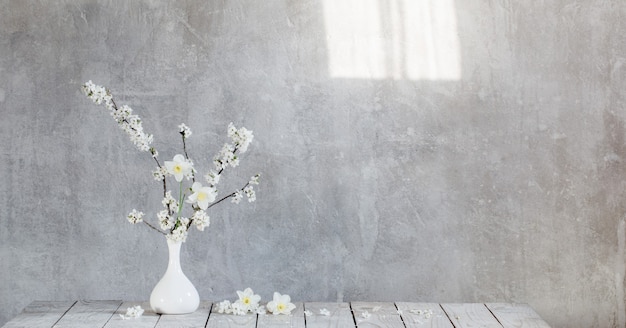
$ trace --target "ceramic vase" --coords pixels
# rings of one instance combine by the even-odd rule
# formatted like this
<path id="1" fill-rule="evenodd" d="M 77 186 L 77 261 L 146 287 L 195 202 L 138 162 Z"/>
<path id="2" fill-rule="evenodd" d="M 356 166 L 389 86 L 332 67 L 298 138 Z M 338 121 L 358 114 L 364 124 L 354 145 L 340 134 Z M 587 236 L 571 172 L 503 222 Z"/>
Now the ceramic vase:
<path id="1" fill-rule="evenodd" d="M 155 313 L 162 314 L 183 314 L 195 312 L 199 305 L 199 295 L 195 287 L 182 271 L 180 263 L 180 251 L 182 242 L 177 242 L 167 239 L 169 258 L 168 265 L 165 273 L 161 279 L 154 288 L 150 297 L 150 306 Z"/>

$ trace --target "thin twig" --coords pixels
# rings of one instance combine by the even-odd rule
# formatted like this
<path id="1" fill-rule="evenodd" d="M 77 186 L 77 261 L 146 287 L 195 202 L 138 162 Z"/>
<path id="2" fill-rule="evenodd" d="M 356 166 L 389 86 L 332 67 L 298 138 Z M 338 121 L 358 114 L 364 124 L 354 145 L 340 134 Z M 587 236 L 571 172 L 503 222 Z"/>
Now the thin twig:
<path id="1" fill-rule="evenodd" d="M 164 235 L 168 235 L 167 234 L 158 229 L 146 221 L 141 221 L 143 222 L 149 227 L 158 232 Z"/>

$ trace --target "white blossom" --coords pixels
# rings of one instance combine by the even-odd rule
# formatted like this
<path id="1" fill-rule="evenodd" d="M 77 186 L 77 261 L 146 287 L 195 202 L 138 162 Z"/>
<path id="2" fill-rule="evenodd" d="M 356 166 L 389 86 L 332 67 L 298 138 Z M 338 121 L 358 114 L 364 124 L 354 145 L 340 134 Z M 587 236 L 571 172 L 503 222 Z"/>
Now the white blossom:
<path id="1" fill-rule="evenodd" d="M 238 190 L 234 192 L 233 195 L 231 202 L 237 204 L 239 204 L 241 200 L 243 197 L 243 193 L 239 190 Z"/>
<path id="2" fill-rule="evenodd" d="M 250 178 L 249 184 L 252 185 L 258 185 L 259 183 L 260 174 L 256 174 L 256 175 Z"/>
<path id="3" fill-rule="evenodd" d="M 209 185 L 213 186 L 218 184 L 220 179 L 220 175 L 216 172 L 213 170 L 212 170 L 204 176 L 205 178 L 205 179 Z"/>
<path id="4" fill-rule="evenodd" d="M 295 309 L 295 305 L 292 303 L 289 295 L 282 295 L 278 292 L 274 292 L 273 296 L 273 300 L 267 304 L 267 309 L 275 315 L 282 314 L 290 314 L 293 309 Z"/>
<path id="5" fill-rule="evenodd" d="M 367 319 L 371 317 L 371 314 L 367 311 L 365 311 L 361 313 L 361 317 Z"/>
<path id="6" fill-rule="evenodd" d="M 247 311 L 247 310 L 243 304 L 237 301 L 231 304 L 231 313 L 235 315 L 239 315 L 241 316 L 246 315 Z"/>
<path id="7" fill-rule="evenodd" d="M 187 153 L 175 155 L 172 161 L 164 161 L 162 166 L 158 159 L 159 153 L 155 148 L 150 146 L 153 141 L 153 135 L 144 132 L 141 118 L 127 105 L 118 106 L 114 101 L 111 92 L 103 87 L 88 81 L 81 86 L 82 92 L 96 104 L 103 104 L 118 125 L 129 137 L 132 143 L 141 151 L 150 152 L 158 167 L 151 172 L 156 181 L 161 181 L 165 190 L 166 186 L 166 178 L 171 175 L 180 183 L 180 193 L 177 199 L 173 197 L 171 191 L 166 191 L 161 204 L 166 208 L 156 213 L 160 228 L 167 232 L 167 238 L 171 240 L 185 242 L 189 228 L 193 223 L 199 231 L 203 231 L 210 223 L 210 218 L 205 211 L 217 197 L 217 191 L 215 187 L 220 181 L 221 173 L 227 166 L 236 167 L 240 164 L 238 154 L 246 152 L 254 137 L 252 132 L 243 127 L 237 129 L 232 122 L 228 125 L 227 134 L 230 142 L 224 144 L 220 151 L 213 159 L 214 168 L 204 176 L 207 186 L 195 181 L 196 172 L 193 162 L 188 158 Z M 233 203 L 239 203 L 245 195 L 250 203 L 256 200 L 256 195 L 252 185 L 259 184 L 259 173 L 250 179 L 243 189 L 238 190 L 231 194 Z M 189 190 L 182 182 L 183 178 L 194 179 L 194 183 L 190 188 L 192 192 L 185 201 L 192 204 L 193 215 L 189 218 L 179 216 L 183 211 L 182 200 L 186 197 L 185 193 Z M 228 305 L 231 312 L 236 313 L 246 310 L 265 314 L 265 308 L 256 304 L 250 308 L 242 301 Z M 144 213 L 133 209 L 127 216 L 129 222 L 135 224 L 143 221 Z M 192 135 L 191 130 L 184 122 L 177 126 L 183 138 L 183 142 Z"/>
<path id="8" fill-rule="evenodd" d="M 175 242 L 185 242 L 187 237 L 188 232 L 187 231 L 186 226 L 182 225 L 180 225 L 169 234 L 166 237 L 170 240 L 174 241 Z"/>
<path id="9" fill-rule="evenodd" d="M 111 96 L 110 92 L 101 86 L 95 85 L 92 81 L 88 81 L 82 87 L 83 91 L 94 103 L 99 104 L 104 103 L 110 113 L 117 122 L 119 127 L 129 135 L 130 139 L 140 151 L 150 151 L 151 147 L 150 146 L 153 140 L 153 136 L 144 132 L 139 116 L 132 114 L 132 110 L 129 106 L 125 105 L 119 108 L 116 108 Z"/>
<path id="10" fill-rule="evenodd" d="M 241 304 L 243 309 L 246 311 L 250 311 L 255 312 L 259 304 L 261 297 L 253 292 L 252 288 L 247 288 L 243 291 L 236 291 L 239 298 L 237 302 Z"/>
<path id="11" fill-rule="evenodd" d="M 143 221 L 143 219 L 144 213 L 135 209 L 133 209 L 128 215 L 127 217 L 129 222 L 133 224 L 135 224 Z"/>
<path id="12" fill-rule="evenodd" d="M 312 316 L 314 314 L 309 310 L 305 310 L 304 313 L 305 316 L 308 317 Z"/>
<path id="13" fill-rule="evenodd" d="M 168 173 L 173 174 L 177 182 L 181 182 L 184 176 L 189 178 L 189 174 L 193 171 L 193 166 L 182 154 L 178 154 L 174 156 L 173 161 L 165 161 L 164 163 Z"/>
<path id="14" fill-rule="evenodd" d="M 223 302 L 218 303 L 218 310 L 217 308 L 218 313 L 230 313 L 231 311 L 231 305 L 230 301 L 226 300 L 222 301 Z"/>
<path id="15" fill-rule="evenodd" d="M 95 103 L 98 104 L 109 101 L 110 102 L 111 97 L 108 91 L 104 87 L 96 85 L 90 80 L 83 85 L 82 88 L 83 93 Z"/>
<path id="16" fill-rule="evenodd" d="M 259 315 L 265 315 L 266 313 L 266 311 L 265 306 L 261 305 L 259 305 L 256 310 L 255 313 Z"/>
<path id="17" fill-rule="evenodd" d="M 230 123 L 228 127 L 228 136 L 232 139 L 234 146 L 238 149 L 240 153 L 245 153 L 249 145 L 253 139 L 253 132 L 243 127 L 239 129 L 234 127 L 233 123 Z"/>
<path id="18" fill-rule="evenodd" d="M 189 127 L 187 126 L 183 123 L 182 123 L 178 126 L 179 130 L 179 131 L 182 135 L 184 139 L 186 139 L 190 137 L 192 133 Z"/>
<path id="19" fill-rule="evenodd" d="M 170 213 L 174 213 L 178 212 L 179 208 L 179 204 L 177 200 L 172 197 L 171 192 L 172 191 L 167 191 L 165 196 L 163 200 L 162 201 L 162 205 L 169 210 Z"/>
<path id="20" fill-rule="evenodd" d="M 178 217 L 180 218 L 177 218 L 175 226 L 177 225 L 181 225 L 185 227 L 186 229 L 189 226 L 190 218 L 182 217 Z"/>
<path id="21" fill-rule="evenodd" d="M 249 185 L 244 188 L 244 192 L 247 197 L 249 202 L 253 202 L 256 200 L 256 196 L 255 191 L 254 191 L 252 186 L 250 185 Z"/>
<path id="22" fill-rule="evenodd" d="M 220 171 L 224 169 L 228 166 L 235 167 L 239 165 L 239 160 L 235 153 L 235 147 L 229 144 L 224 144 L 224 145 L 218 154 L 214 159 L 214 164 L 217 171 Z"/>
<path id="23" fill-rule="evenodd" d="M 204 231 L 205 228 L 209 226 L 210 222 L 210 218 L 204 210 L 197 210 L 199 211 L 195 211 L 191 218 L 191 219 L 196 227 L 199 231 Z"/>
<path id="24" fill-rule="evenodd" d="M 217 196 L 217 192 L 215 188 L 210 186 L 204 186 L 199 182 L 194 182 L 191 189 L 193 193 L 189 196 L 186 202 L 196 205 L 203 210 L 207 210 L 209 203 L 213 202 Z"/>
<path id="25" fill-rule="evenodd" d="M 168 174 L 167 169 L 163 167 L 159 167 L 154 171 L 152 172 L 154 179 L 158 181 L 163 181 Z"/>
<path id="26" fill-rule="evenodd" d="M 144 312 L 144 311 L 140 305 L 135 305 L 137 306 L 127 308 L 126 314 L 124 315 L 120 314 L 120 316 L 123 320 L 127 320 L 141 317 Z"/>
<path id="27" fill-rule="evenodd" d="M 172 228 L 173 228 L 174 224 L 173 223 L 170 219 L 169 212 L 166 208 L 165 210 L 160 211 L 157 213 L 157 217 L 161 228 L 163 230 L 168 230 Z"/>
<path id="28" fill-rule="evenodd" d="M 320 314 L 326 316 L 330 316 L 330 314 L 331 314 L 329 310 L 325 308 L 321 308 L 323 309 L 320 309 Z"/>

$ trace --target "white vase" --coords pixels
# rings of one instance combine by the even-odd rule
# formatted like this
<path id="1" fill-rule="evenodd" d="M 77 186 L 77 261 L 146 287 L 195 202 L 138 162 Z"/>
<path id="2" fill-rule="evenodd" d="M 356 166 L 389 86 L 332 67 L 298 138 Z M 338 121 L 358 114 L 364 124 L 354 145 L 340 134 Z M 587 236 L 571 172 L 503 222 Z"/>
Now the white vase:
<path id="1" fill-rule="evenodd" d="M 164 314 L 180 314 L 191 313 L 197 310 L 199 303 L 199 295 L 195 287 L 182 271 L 180 263 L 180 254 L 181 242 L 175 242 L 167 239 L 169 255 L 169 260 L 167 269 L 164 275 L 154 288 L 150 297 L 150 306 L 155 313 Z"/>

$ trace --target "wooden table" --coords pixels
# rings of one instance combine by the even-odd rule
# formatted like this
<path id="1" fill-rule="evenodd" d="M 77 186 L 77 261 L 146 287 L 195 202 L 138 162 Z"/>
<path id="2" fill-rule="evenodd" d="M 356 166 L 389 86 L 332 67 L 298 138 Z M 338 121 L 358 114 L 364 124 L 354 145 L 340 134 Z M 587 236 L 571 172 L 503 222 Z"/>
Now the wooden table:
<path id="1" fill-rule="evenodd" d="M 492 327 L 539 328 L 550 328 L 529 305 L 500 303 L 412 303 L 404 302 L 386 303 L 364 302 L 338 303 L 296 303 L 297 308 L 289 315 L 253 315 L 239 316 L 216 313 L 217 303 L 202 301 L 199 308 L 195 313 L 184 315 L 158 315 L 152 312 L 148 302 L 98 301 L 57 301 L 53 302 L 34 301 L 21 314 L 2 327 L 6 328 L 29 327 L 102 327 L 109 328 L 116 327 L 149 328 L 160 327 L 208 327 L 212 328 L 231 327 L 292 327 L 297 328 L 328 327 L 371 327 L 412 328 L 435 327 L 458 328 Z M 140 304 L 145 311 L 140 318 L 123 320 L 119 314 L 126 314 L 126 308 Z"/>

